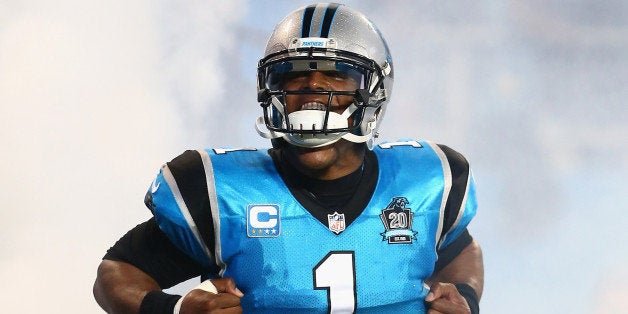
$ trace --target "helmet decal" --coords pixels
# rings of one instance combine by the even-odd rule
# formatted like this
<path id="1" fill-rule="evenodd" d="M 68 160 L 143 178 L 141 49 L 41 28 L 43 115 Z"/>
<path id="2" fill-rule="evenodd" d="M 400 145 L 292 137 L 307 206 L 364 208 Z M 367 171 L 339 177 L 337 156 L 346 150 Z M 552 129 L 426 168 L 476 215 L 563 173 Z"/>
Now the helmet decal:
<path id="1" fill-rule="evenodd" d="M 306 8 L 304 12 L 301 36 L 303 38 L 309 37 L 312 19 L 316 5 L 311 5 Z"/>
<path id="2" fill-rule="evenodd" d="M 321 29 L 320 37 L 324 37 L 325 38 L 329 36 L 329 32 L 331 27 L 334 16 L 339 5 L 337 4 L 330 4 L 326 10 Z"/>

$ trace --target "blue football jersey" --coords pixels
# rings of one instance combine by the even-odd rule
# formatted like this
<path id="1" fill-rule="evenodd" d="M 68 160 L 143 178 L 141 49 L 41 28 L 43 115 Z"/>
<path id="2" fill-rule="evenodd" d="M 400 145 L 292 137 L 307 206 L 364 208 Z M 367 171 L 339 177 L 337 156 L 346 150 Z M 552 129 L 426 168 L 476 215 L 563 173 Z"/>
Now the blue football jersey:
<path id="1" fill-rule="evenodd" d="M 475 190 L 471 174 L 465 161 L 461 164 L 452 150 L 430 142 L 403 141 L 378 145 L 373 150 L 377 157 L 378 173 L 377 183 L 367 206 L 353 221 L 347 221 L 341 209 L 329 215 L 326 223 L 316 218 L 297 200 L 283 181 L 267 151 L 251 149 L 209 149 L 196 151 L 203 192 L 187 193 L 181 186 L 191 184 L 165 164 L 151 187 L 154 213 L 160 227 L 174 244 L 203 265 L 217 267 L 219 272 L 208 276 L 232 277 L 244 295 L 241 302 L 245 312 L 268 313 L 425 313 L 424 299 L 428 291 L 423 282 L 432 275 L 437 258 L 437 250 L 455 240 L 466 228 L 476 211 Z M 211 226 L 196 223 L 205 215 L 210 216 Z M 198 206 L 205 199 L 209 206 Z"/>

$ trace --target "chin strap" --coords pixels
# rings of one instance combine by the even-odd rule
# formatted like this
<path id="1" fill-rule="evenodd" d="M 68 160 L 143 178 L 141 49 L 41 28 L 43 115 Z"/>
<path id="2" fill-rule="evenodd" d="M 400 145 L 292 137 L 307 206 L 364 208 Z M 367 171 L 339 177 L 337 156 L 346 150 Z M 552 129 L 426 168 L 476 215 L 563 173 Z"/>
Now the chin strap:
<path id="1" fill-rule="evenodd" d="M 326 135 L 303 135 L 269 130 L 266 125 L 264 117 L 260 115 L 255 122 L 255 128 L 258 134 L 262 137 L 268 139 L 282 138 L 291 144 L 303 147 L 315 148 L 333 144 L 341 138 L 354 143 L 362 143 L 366 142 L 369 147 L 372 147 L 373 137 L 373 131 L 376 127 L 376 120 L 367 122 L 366 134 L 358 135 L 347 132 L 329 133 L 333 136 Z M 333 122 L 346 121 L 358 108 L 355 104 L 351 104 L 342 114 L 338 115 L 330 111 L 327 123 Z M 280 113 L 285 116 L 284 107 L 276 97 L 271 97 L 271 103 Z M 298 115 L 305 116 L 306 112 L 300 112 Z M 295 114 L 295 120 L 299 121 Z M 297 112 L 289 114 L 293 115 Z M 283 125 L 284 129 L 287 126 Z"/>
<path id="2" fill-rule="evenodd" d="M 375 122 L 369 122 L 368 133 L 364 135 L 358 135 L 350 133 L 345 133 L 336 139 L 330 140 L 323 143 L 319 143 L 307 145 L 303 142 L 294 140 L 294 135 L 290 136 L 290 135 L 282 132 L 272 131 L 267 129 L 265 125 L 264 117 L 258 117 L 255 124 L 255 128 L 258 134 L 262 137 L 268 139 L 282 138 L 288 142 L 294 145 L 305 147 L 315 148 L 324 146 L 335 143 L 337 141 L 341 138 L 351 142 L 358 143 L 367 143 L 368 147 L 371 148 L 373 144 L 373 130 L 375 126 Z"/>

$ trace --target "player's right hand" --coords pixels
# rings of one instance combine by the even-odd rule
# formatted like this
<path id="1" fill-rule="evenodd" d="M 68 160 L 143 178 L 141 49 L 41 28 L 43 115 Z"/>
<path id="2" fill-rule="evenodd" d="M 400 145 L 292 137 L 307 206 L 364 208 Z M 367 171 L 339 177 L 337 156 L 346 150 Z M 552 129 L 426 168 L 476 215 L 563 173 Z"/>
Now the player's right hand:
<path id="1" fill-rule="evenodd" d="M 240 299 L 243 295 L 241 291 L 236 286 L 232 278 L 222 278 L 211 280 L 218 291 L 218 295 L 213 293 L 199 289 L 193 289 L 183 297 L 179 314 L 224 313 L 228 314 L 235 313 L 242 313 L 242 308 L 240 304 Z"/>
<path id="2" fill-rule="evenodd" d="M 438 282 L 430 285 L 430 291 L 425 299 L 430 305 L 427 314 L 470 314 L 471 312 L 466 300 L 459 292 L 454 284 Z"/>

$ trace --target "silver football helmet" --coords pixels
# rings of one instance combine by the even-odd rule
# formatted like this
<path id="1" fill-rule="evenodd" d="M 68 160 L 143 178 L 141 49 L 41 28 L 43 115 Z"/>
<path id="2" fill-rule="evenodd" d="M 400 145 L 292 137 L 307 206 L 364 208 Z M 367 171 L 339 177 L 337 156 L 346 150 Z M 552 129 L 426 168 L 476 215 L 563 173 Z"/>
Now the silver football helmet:
<path id="1" fill-rule="evenodd" d="M 339 4 L 313 4 L 292 12 L 276 26 L 268 41 L 264 58 L 258 62 L 258 100 L 263 110 L 263 115 L 256 120 L 256 129 L 261 136 L 272 139 L 281 138 L 294 145 L 313 148 L 331 144 L 342 138 L 349 141 L 359 143 L 365 142 L 371 148 L 391 94 L 393 83 L 393 63 L 387 44 L 376 26 L 364 14 Z M 331 72 L 354 80 L 358 89 L 345 91 L 312 89 L 289 90 L 283 86 L 287 79 L 313 71 Z M 325 95 L 327 99 L 326 103 L 321 102 L 288 112 L 287 98 L 305 94 L 312 95 Z M 352 103 L 341 113 L 332 111 L 332 101 L 334 97 L 352 98 Z"/>

